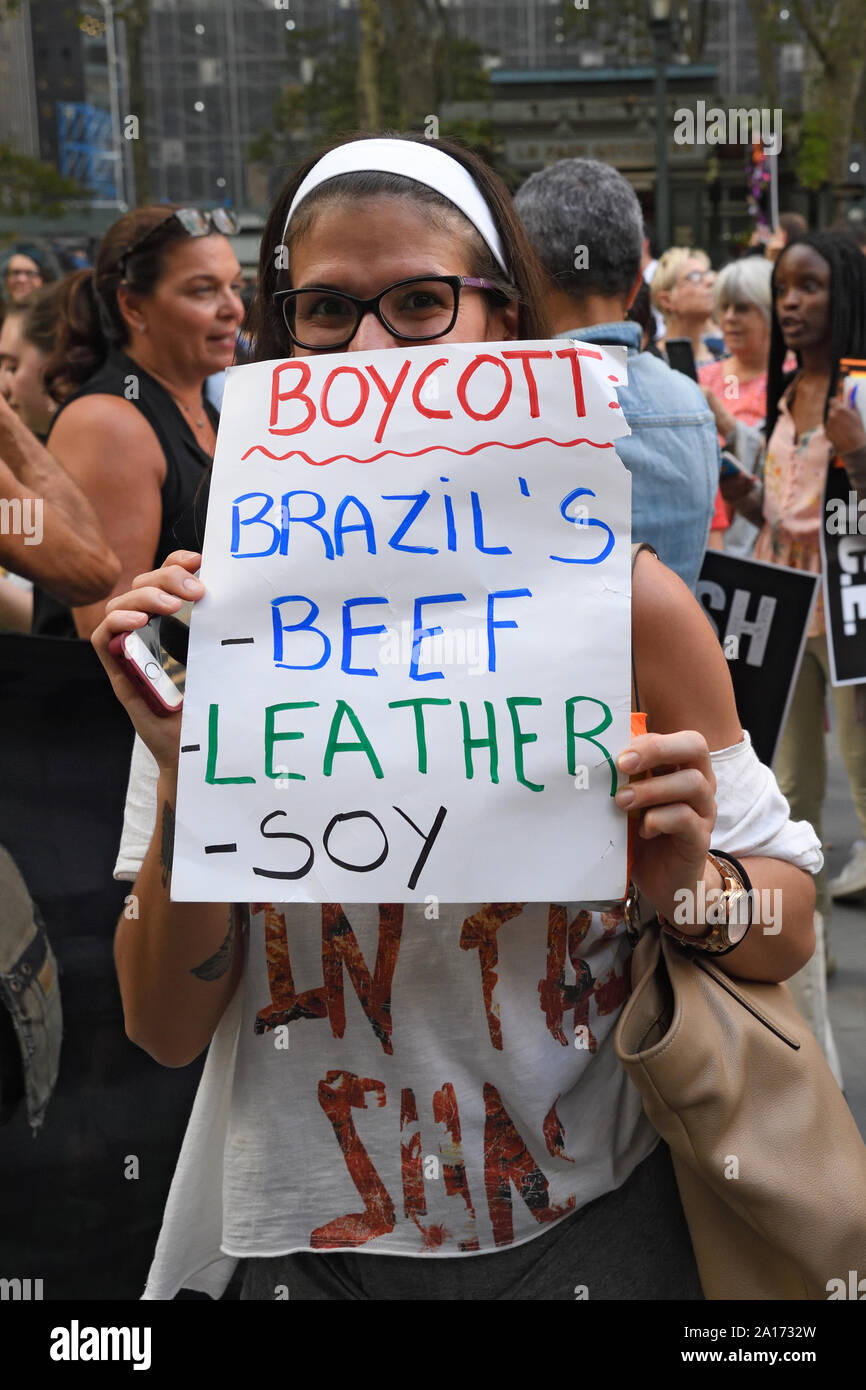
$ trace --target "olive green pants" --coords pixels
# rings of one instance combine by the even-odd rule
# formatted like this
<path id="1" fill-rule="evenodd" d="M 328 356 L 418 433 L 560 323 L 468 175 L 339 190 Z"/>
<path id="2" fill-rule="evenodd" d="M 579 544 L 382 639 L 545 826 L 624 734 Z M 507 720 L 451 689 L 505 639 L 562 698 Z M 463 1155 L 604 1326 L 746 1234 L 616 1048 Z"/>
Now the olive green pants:
<path id="1" fill-rule="evenodd" d="M 808 638 L 801 666 L 775 762 L 775 772 L 781 790 L 790 803 L 792 819 L 809 821 L 822 839 L 822 815 L 826 786 L 826 755 L 824 721 L 825 696 L 828 686 L 832 695 L 837 733 L 857 816 L 861 827 L 861 838 L 866 839 L 866 724 L 856 723 L 855 686 L 831 686 L 826 636 Z M 829 922 L 830 906 L 826 869 L 816 878 L 817 908 Z"/>

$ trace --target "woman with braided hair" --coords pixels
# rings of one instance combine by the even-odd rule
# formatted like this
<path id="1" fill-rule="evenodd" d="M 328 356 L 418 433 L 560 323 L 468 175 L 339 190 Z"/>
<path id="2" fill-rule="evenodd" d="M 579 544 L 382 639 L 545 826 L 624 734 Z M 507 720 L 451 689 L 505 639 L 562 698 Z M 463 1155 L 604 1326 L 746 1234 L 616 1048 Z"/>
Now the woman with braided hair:
<path id="1" fill-rule="evenodd" d="M 806 235 L 784 249 L 777 259 L 772 280 L 773 309 L 767 393 L 766 448 L 762 486 L 749 477 L 722 484 L 723 496 L 762 528 L 755 545 L 754 559 L 821 573 L 820 533 L 827 471 L 836 456 L 842 457 L 852 489 L 866 489 L 866 433 L 858 412 L 837 398 L 841 359 L 866 359 L 866 260 L 847 233 L 830 231 Z M 776 760 L 777 778 L 795 816 L 808 819 L 820 836 L 826 781 L 824 710 L 827 689 L 831 689 L 840 746 L 862 835 L 844 869 L 828 888 L 823 871 L 817 882 L 817 907 L 827 920 L 831 899 L 866 891 L 866 686 L 831 686 L 823 598 L 819 589 L 800 670 Z M 797 369 L 786 374 L 783 364 L 789 351 L 796 354 Z"/>

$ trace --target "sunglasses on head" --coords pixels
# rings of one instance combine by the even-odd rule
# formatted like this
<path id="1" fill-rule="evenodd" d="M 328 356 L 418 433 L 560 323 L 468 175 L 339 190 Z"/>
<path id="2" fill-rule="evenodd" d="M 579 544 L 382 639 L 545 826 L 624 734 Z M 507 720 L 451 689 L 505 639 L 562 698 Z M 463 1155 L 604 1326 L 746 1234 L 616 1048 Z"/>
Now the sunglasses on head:
<path id="1" fill-rule="evenodd" d="M 223 207 L 216 207 L 205 212 L 193 207 L 179 208 L 168 214 L 134 242 L 124 253 L 118 263 L 121 274 L 125 276 L 127 263 L 130 256 L 143 247 L 148 240 L 172 221 L 176 221 L 189 237 L 196 238 L 207 235 L 213 230 L 227 236 L 237 234 L 239 227 L 238 220 L 233 212 Z"/>

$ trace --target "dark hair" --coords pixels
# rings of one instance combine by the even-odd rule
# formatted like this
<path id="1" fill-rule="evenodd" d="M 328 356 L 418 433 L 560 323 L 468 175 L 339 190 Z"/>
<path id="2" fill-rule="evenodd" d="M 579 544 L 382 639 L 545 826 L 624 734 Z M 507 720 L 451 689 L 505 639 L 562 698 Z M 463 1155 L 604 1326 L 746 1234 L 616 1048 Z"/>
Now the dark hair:
<path id="1" fill-rule="evenodd" d="M 17 242 L 7 251 L 0 262 L 0 268 L 4 277 L 8 268 L 9 263 L 14 256 L 21 255 L 28 257 L 37 267 L 44 283 L 54 282 L 61 273 L 57 259 L 52 251 L 47 248 L 36 243 Z"/>
<path id="2" fill-rule="evenodd" d="M 780 215 L 778 225 L 786 234 L 788 245 L 808 235 L 808 222 L 802 215 L 796 212 L 785 212 Z"/>
<path id="3" fill-rule="evenodd" d="M 851 237 L 857 246 L 862 250 L 866 245 L 866 219 L 862 218 L 848 220 L 843 229 L 849 237 Z"/>
<path id="4" fill-rule="evenodd" d="M 652 260 L 657 260 L 662 249 L 660 245 L 654 223 L 644 218 L 643 230 L 644 238 L 647 240 L 649 253 Z"/>
<path id="5" fill-rule="evenodd" d="M 844 357 L 866 358 L 866 258 L 846 232 L 828 231 L 805 235 L 794 244 L 799 247 L 808 247 L 826 261 L 830 269 L 828 320 L 831 354 L 831 373 L 823 417 L 837 389 L 839 362 Z M 778 416 L 779 400 L 795 375 L 782 370 L 787 351 L 776 308 L 776 285 L 779 267 L 791 247 L 785 247 L 775 263 L 772 280 L 773 301 L 768 372 L 766 438 L 770 439 Z M 800 354 L 797 352 L 797 371 L 800 367 Z"/>
<path id="6" fill-rule="evenodd" d="M 642 336 L 646 341 L 641 343 L 641 349 L 645 350 L 651 347 L 655 338 L 656 326 L 651 303 L 649 285 L 643 281 L 631 305 L 627 311 L 627 318 L 637 323 L 642 328 Z"/>
<path id="7" fill-rule="evenodd" d="M 58 291 L 65 282 L 61 281 L 38 289 L 23 307 L 24 317 L 21 329 L 23 338 L 38 349 L 45 357 L 50 357 L 54 350 L 57 330 L 58 308 Z"/>
<path id="8" fill-rule="evenodd" d="M 130 211 L 111 226 L 101 241 L 94 267 L 79 271 L 66 278 L 57 338 L 56 361 L 51 362 L 46 371 L 46 382 L 51 379 L 51 393 L 61 387 L 65 395 L 76 389 L 99 369 L 113 344 L 125 344 L 130 333 L 118 306 L 117 292 L 121 282 L 144 297 L 153 292 L 163 271 L 165 251 L 171 246 L 185 240 L 188 234 L 172 217 L 173 205 L 152 205 Z M 149 234 L 146 244 L 130 253 L 130 248 Z"/>
<path id="9" fill-rule="evenodd" d="M 262 235 L 258 284 L 245 328 L 254 340 L 252 360 L 259 361 L 286 356 L 292 347 L 280 313 L 273 300 L 283 269 L 277 265 L 277 251 L 285 244 L 290 254 L 291 244 L 309 229 L 317 208 L 325 202 L 344 197 L 403 196 L 425 205 L 425 214 L 444 223 L 442 213 L 461 215 L 455 205 L 434 189 L 402 175 L 376 171 L 351 172 L 326 181 L 305 199 L 283 237 L 288 209 L 301 182 L 327 150 L 323 150 L 290 175 L 278 195 Z M 352 140 L 382 138 L 399 139 L 438 149 L 451 156 L 468 171 L 486 201 L 502 241 L 505 259 L 513 278 L 511 283 L 476 229 L 465 219 L 472 249 L 471 274 L 492 280 L 505 298 L 518 303 L 518 338 L 531 339 L 550 336 L 543 296 L 543 272 L 514 211 L 508 191 L 498 176 L 471 150 L 449 139 L 428 140 L 423 135 L 386 133 L 382 135 L 359 133 L 328 147 L 333 149 Z"/>

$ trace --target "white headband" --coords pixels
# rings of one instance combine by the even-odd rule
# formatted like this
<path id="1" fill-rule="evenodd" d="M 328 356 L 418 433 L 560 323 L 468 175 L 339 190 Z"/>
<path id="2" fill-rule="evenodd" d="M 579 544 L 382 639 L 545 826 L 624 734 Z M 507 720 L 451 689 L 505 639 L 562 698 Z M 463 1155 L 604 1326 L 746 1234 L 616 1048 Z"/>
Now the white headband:
<path id="1" fill-rule="evenodd" d="M 413 141 L 386 139 L 366 139 L 347 143 L 324 155 L 303 180 L 292 201 L 283 234 L 284 241 L 290 221 L 299 204 L 320 184 L 342 174 L 361 171 L 378 171 L 402 175 L 436 190 L 449 200 L 473 223 L 505 273 L 509 275 L 501 240 L 488 205 L 471 175 L 458 161 L 435 147 Z"/>

